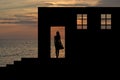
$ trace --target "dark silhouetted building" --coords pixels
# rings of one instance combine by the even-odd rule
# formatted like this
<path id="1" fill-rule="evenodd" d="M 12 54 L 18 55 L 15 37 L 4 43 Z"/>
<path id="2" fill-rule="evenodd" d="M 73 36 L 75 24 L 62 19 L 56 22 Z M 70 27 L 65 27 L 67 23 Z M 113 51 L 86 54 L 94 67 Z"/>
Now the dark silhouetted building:
<path id="1" fill-rule="evenodd" d="M 28 58 L 22 59 L 21 63 L 16 61 L 15 60 L 14 65 L 9 65 L 5 68 L 0 68 L 2 69 L 1 73 L 3 71 L 10 75 L 10 73 L 15 73 L 17 76 L 16 72 L 21 72 L 26 71 L 27 72 L 33 71 L 33 73 L 35 73 L 40 71 L 44 68 L 40 68 L 46 64 L 78 64 L 81 66 L 89 66 L 94 65 L 99 66 L 104 65 L 102 66 L 109 65 L 114 65 L 114 63 L 118 61 L 119 58 L 115 58 L 117 57 L 120 51 L 119 50 L 120 39 L 119 38 L 120 30 L 119 32 L 120 22 L 120 8 L 118 7 L 39 7 L 38 10 L 38 58 L 32 58 L 26 59 Z M 50 58 L 50 32 L 51 26 L 64 26 L 65 28 L 65 58 Z M 50 70 L 49 73 L 53 72 L 50 69 L 50 65 L 44 70 Z"/>

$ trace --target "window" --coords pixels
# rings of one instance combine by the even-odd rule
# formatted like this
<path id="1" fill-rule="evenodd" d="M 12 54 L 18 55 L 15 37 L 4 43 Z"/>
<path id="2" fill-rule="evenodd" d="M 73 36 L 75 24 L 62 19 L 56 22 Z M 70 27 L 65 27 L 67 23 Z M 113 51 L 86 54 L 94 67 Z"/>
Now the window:
<path id="1" fill-rule="evenodd" d="M 77 14 L 77 29 L 87 29 L 87 14 Z"/>
<path id="2" fill-rule="evenodd" d="M 50 43 L 51 41 L 50 49 L 51 53 L 50 54 L 50 58 L 65 58 L 65 26 L 51 26 L 51 31 L 50 32 L 51 36 Z M 61 47 L 62 45 L 62 49 Z"/>
<path id="3" fill-rule="evenodd" d="M 101 29 L 111 29 L 111 14 L 101 14 Z"/>

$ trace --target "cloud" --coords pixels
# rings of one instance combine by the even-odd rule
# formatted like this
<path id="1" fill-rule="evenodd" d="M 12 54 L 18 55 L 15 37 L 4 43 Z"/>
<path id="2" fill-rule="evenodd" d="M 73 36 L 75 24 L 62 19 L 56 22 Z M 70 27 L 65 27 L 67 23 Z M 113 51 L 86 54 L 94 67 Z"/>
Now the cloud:
<path id="1" fill-rule="evenodd" d="M 33 2 L 35 1 L 29 0 L 1 0 L 0 5 L 0 10 L 5 10 L 16 9 L 20 9 L 18 8 L 22 9 L 20 8 L 26 8 L 35 7 L 37 5 Z"/>
<path id="2" fill-rule="evenodd" d="M 52 0 L 48 1 L 41 2 L 45 5 L 42 6 L 48 5 L 46 6 L 53 7 L 63 7 L 68 6 L 66 7 L 70 6 L 69 7 L 75 6 L 73 7 L 80 6 L 95 6 L 99 4 L 100 2 L 100 0 L 68 0 L 70 1 L 66 0 L 58 0 L 60 1 L 56 0 Z M 41 6 L 41 5 L 40 4 L 40 6 Z"/>
<path id="3" fill-rule="evenodd" d="M 32 16 L 25 14 L 27 15 L 22 14 L 24 15 L 17 14 L 13 16 L 17 17 L 15 18 L 21 19 L 25 19 L 29 20 L 34 19 L 38 19 L 34 16 Z M 29 14 L 29 13 L 28 12 L 28 14 Z"/>
<path id="4" fill-rule="evenodd" d="M 22 15 L 18 14 L 20 15 L 17 14 L 12 17 L 10 18 L 0 18 L 0 24 L 37 24 L 37 18 L 34 16 Z"/>
<path id="5" fill-rule="evenodd" d="M 37 13 L 37 10 L 35 2 L 34 1 L 36 0 L 1 0 L 0 3 L 0 15 L 1 13 L 0 18 L 0 24 L 37 24 L 37 15 L 36 17 Z"/>
<path id="6" fill-rule="evenodd" d="M 120 7 L 120 0 L 37 0 L 37 6 L 42 7 L 82 7 L 80 6 L 87 7 L 92 7 L 90 6 L 97 7 Z"/>
<path id="7" fill-rule="evenodd" d="M 30 24 L 28 25 L 33 24 L 37 24 L 37 22 L 35 21 L 25 20 L 19 21 L 21 20 L 17 21 L 0 21 L 0 24 Z"/>
<path id="8" fill-rule="evenodd" d="M 15 20 L 15 18 L 0 18 L 0 20 Z"/>
<path id="9" fill-rule="evenodd" d="M 118 7 L 120 6 L 119 3 L 120 5 L 120 0 L 1 0 L 0 3 L 0 24 L 37 24 L 37 7 L 88 7 L 95 6 L 100 7 L 98 6 L 103 7 Z"/>
<path id="10" fill-rule="evenodd" d="M 19 6 L 13 7 L 15 6 L 6 7 L 0 8 L 0 10 L 6 10 L 17 9 L 21 9 L 26 8 L 35 7 L 35 4 L 28 4 L 26 5 Z"/>
<path id="11" fill-rule="evenodd" d="M 101 3 L 96 6 L 105 7 L 120 7 L 120 0 L 101 0 Z"/>

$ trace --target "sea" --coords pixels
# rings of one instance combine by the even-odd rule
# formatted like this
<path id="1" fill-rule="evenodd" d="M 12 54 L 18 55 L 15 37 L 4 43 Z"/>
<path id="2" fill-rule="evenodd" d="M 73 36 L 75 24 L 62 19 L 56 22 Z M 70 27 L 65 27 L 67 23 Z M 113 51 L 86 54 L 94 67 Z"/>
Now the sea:
<path id="1" fill-rule="evenodd" d="M 38 40 L 2 40 L 4 39 L 0 40 L 0 67 L 6 67 L 7 64 L 14 64 L 14 61 L 21 61 L 21 58 L 37 58 L 38 56 Z"/>

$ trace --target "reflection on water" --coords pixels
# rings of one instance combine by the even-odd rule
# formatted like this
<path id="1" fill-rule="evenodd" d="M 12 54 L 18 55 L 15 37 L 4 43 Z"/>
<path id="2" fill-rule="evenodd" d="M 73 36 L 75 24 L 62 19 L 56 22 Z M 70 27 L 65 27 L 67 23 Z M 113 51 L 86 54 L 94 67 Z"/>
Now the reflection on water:
<path id="1" fill-rule="evenodd" d="M 17 60 L 21 60 L 21 58 L 37 58 L 38 57 L 37 52 L 38 54 L 38 44 L 37 40 L 0 40 L 0 67 L 5 66 L 7 65 L 5 64 L 12 64 L 13 62 Z"/>

